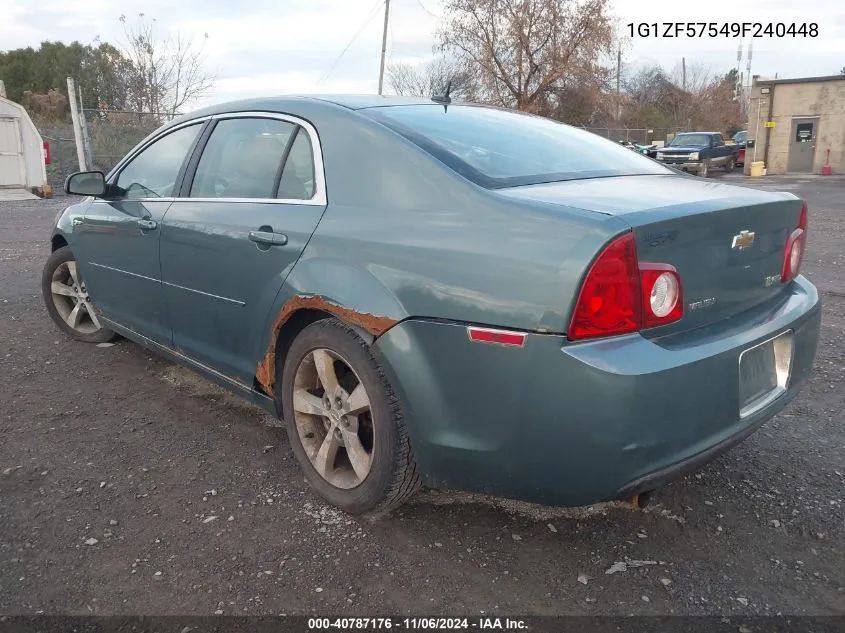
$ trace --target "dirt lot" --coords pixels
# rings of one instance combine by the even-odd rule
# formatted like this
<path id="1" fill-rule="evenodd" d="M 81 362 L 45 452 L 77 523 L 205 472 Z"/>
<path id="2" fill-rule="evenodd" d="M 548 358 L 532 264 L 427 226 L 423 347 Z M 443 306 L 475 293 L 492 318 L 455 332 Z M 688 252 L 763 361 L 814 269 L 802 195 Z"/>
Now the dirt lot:
<path id="1" fill-rule="evenodd" d="M 814 379 L 801 395 L 783 412 L 743 444 L 694 475 L 659 491 L 645 511 L 610 505 L 566 510 L 428 491 L 395 515 L 377 522 L 354 520 L 321 504 L 306 488 L 280 429 L 270 427 L 264 414 L 125 340 L 107 349 L 69 341 L 50 323 L 41 302 L 39 279 L 52 219 L 69 200 L 0 203 L 0 520 L 0 613 L 143 614 L 491 614 L 845 614 L 845 427 L 842 414 L 845 402 L 845 179 L 830 178 L 746 180 L 732 175 L 737 183 L 796 192 L 811 204 L 810 243 L 804 270 L 824 294 L 823 329 Z M 615 563 L 627 561 L 627 570 L 607 573 Z M 636 568 L 629 561 L 655 561 Z"/>

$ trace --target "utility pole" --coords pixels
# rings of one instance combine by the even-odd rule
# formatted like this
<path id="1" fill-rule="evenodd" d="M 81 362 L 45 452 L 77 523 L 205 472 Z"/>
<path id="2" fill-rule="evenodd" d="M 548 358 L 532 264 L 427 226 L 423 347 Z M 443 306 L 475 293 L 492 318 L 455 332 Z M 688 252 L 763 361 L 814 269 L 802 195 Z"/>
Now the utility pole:
<path id="1" fill-rule="evenodd" d="M 616 85 L 617 114 L 617 126 L 621 119 L 621 102 L 620 89 L 621 67 L 621 44 L 618 49 L 617 58 Z"/>
<path id="2" fill-rule="evenodd" d="M 686 70 L 685 57 L 682 57 L 682 88 L 685 93 L 686 91 Z"/>
<path id="3" fill-rule="evenodd" d="M 753 37 L 749 43 L 746 71 L 746 76 L 748 83 L 748 89 L 744 91 L 744 110 L 747 111 L 750 107 L 751 81 L 752 83 L 751 67 L 753 52 Z"/>
<path id="4" fill-rule="evenodd" d="M 383 82 L 386 50 L 388 27 L 390 0 L 385 0 L 385 7 L 382 46 L 381 52 L 380 67 L 378 85 L 378 94 L 382 96 L 383 86 Z"/>

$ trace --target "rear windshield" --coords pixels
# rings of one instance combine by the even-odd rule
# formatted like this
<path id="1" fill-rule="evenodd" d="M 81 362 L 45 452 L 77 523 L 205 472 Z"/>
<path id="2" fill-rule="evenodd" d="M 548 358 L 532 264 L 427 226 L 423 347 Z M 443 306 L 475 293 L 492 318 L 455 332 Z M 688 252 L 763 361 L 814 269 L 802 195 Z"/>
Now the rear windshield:
<path id="1" fill-rule="evenodd" d="M 445 108 L 440 104 L 424 105 L 375 107 L 359 111 L 393 129 L 436 157 L 453 169 L 475 183 L 488 188 L 498 188 L 567 180 L 626 175 L 669 174 L 674 172 L 635 151 L 599 136 L 552 120 L 505 110 L 476 106 L 453 105 Z"/>

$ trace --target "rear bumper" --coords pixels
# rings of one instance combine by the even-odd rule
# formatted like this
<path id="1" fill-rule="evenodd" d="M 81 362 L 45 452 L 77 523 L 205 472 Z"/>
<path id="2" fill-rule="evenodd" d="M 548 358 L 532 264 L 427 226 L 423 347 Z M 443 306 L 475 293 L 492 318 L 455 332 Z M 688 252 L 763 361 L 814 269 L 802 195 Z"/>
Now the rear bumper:
<path id="1" fill-rule="evenodd" d="M 754 424 L 747 425 L 735 434 L 699 453 L 635 479 L 625 485 L 610 496 L 607 500 L 628 499 L 635 495 L 661 487 L 688 474 L 737 445 L 756 431 L 770 418 L 761 416 Z"/>
<path id="2" fill-rule="evenodd" d="M 433 487 L 462 489 L 556 505 L 581 505 L 630 495 L 665 483 L 704 463 L 743 439 L 788 404 L 811 374 L 820 328 L 820 305 L 816 288 L 801 276 L 778 301 L 707 327 L 653 341 L 638 334 L 574 344 L 559 336 L 531 334 L 523 348 L 510 348 L 469 342 L 464 325 L 411 320 L 399 324 L 376 341 L 375 349 L 403 405 L 424 484 Z M 794 348 L 791 375 L 786 391 L 767 406 L 744 419 L 739 416 L 739 356 L 742 351 L 788 329 L 793 331 Z"/>

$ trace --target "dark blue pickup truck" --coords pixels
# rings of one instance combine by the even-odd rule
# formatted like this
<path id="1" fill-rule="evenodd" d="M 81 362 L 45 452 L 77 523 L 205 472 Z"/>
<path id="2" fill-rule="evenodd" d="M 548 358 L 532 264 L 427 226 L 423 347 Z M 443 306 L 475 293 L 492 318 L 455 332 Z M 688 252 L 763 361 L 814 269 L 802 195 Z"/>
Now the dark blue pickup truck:
<path id="1" fill-rule="evenodd" d="M 695 173 L 701 177 L 706 177 L 712 168 L 721 167 L 727 172 L 732 171 L 737 159 L 738 149 L 737 145 L 726 145 L 721 134 L 714 132 L 691 132 L 678 134 L 663 148 L 658 150 L 656 156 L 657 160 L 667 165 L 683 171 Z"/>

